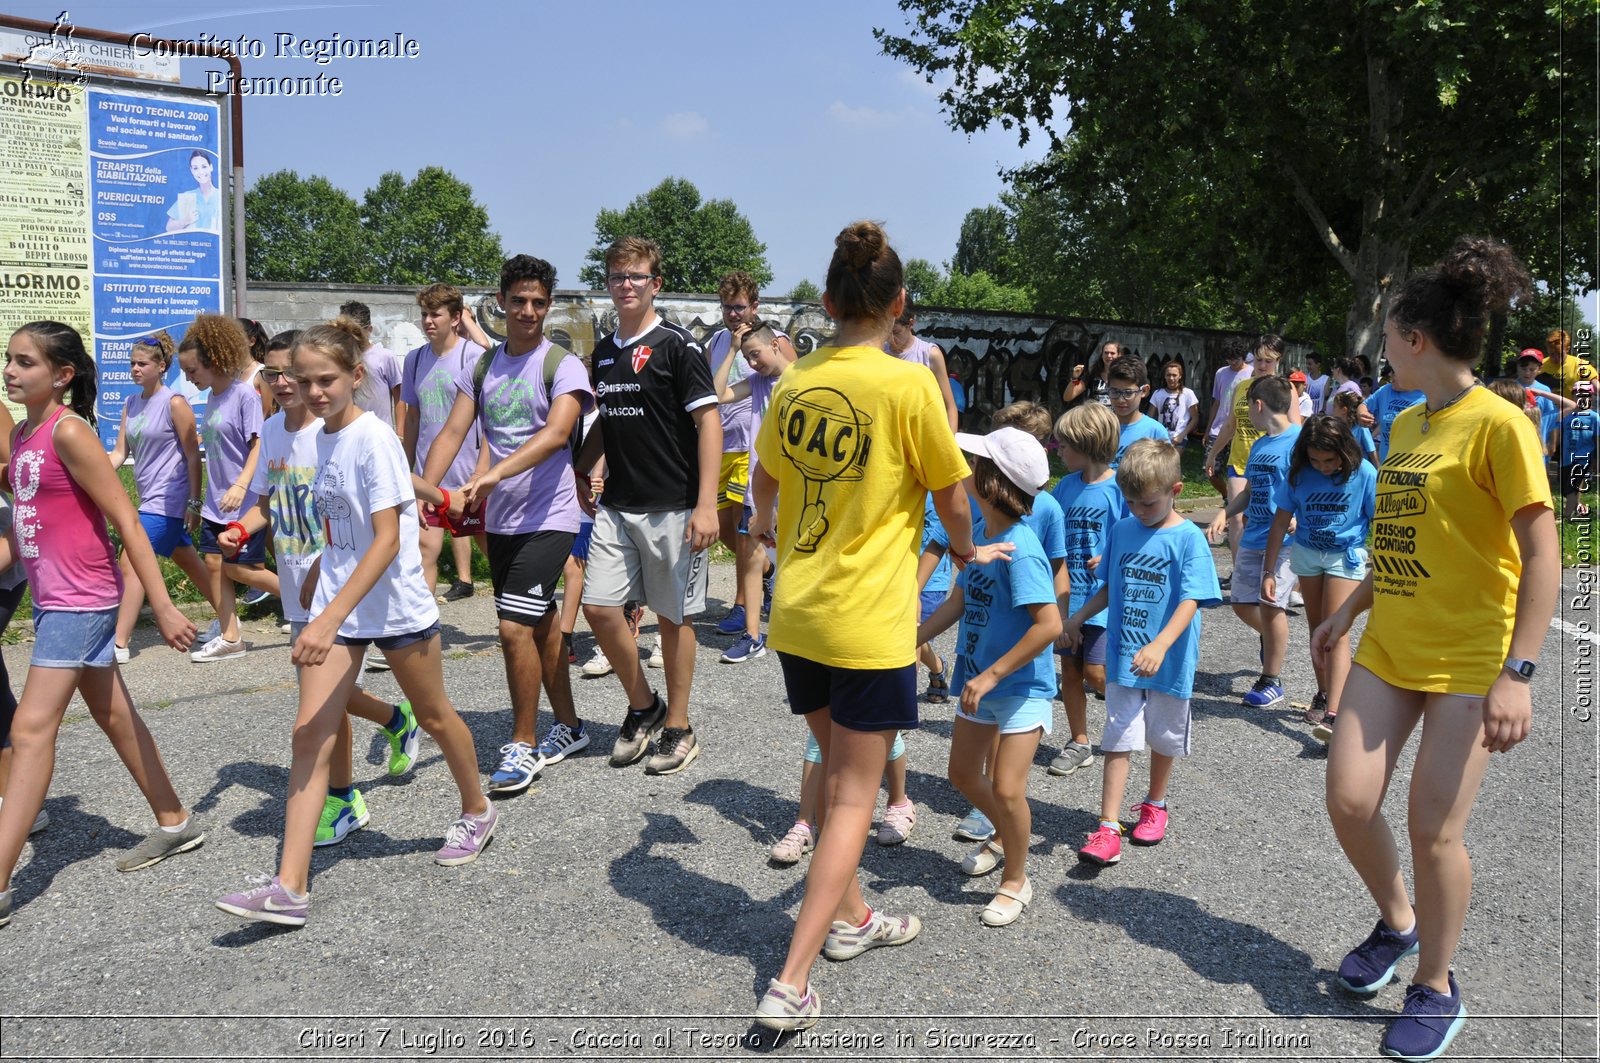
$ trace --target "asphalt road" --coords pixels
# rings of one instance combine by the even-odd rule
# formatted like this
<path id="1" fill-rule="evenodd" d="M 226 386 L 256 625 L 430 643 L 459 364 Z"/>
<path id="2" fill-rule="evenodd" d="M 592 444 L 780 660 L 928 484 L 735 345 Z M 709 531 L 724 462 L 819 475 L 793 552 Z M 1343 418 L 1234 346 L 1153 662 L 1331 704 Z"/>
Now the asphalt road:
<path id="1" fill-rule="evenodd" d="M 150 829 L 149 812 L 87 712 L 75 706 L 61 733 L 48 830 L 32 840 L 15 877 L 16 919 L 0 933 L 0 1050 L 3 1058 L 739 1058 L 765 1052 L 792 1058 L 1369 1058 L 1404 996 L 1400 983 L 1364 1003 L 1341 994 L 1331 980 L 1343 953 L 1368 933 L 1377 915 L 1335 842 L 1322 803 L 1324 753 L 1294 710 L 1255 712 L 1238 704 L 1254 675 L 1255 641 L 1225 608 L 1206 614 L 1193 755 L 1175 773 L 1168 840 L 1098 872 L 1079 864 L 1074 851 L 1096 819 L 1100 771 L 1053 779 L 1043 771 L 1064 727 L 1042 747 L 1033 778 L 1035 903 L 1015 926 L 990 930 L 977 919 L 997 879 L 967 880 L 956 865 L 969 846 L 950 837 L 966 806 L 944 778 L 951 709 L 927 706 L 922 730 L 907 736 L 917 830 L 903 847 L 867 846 L 861 878 L 872 901 L 924 920 L 919 941 L 815 969 L 825 1017 L 815 1030 L 777 1045 L 749 1022 L 758 994 L 780 967 L 807 866 L 772 867 L 766 851 L 794 817 L 804 725 L 787 712 L 776 656 L 737 666 L 719 664 L 718 601 L 702 623 L 692 714 L 704 753 L 682 774 L 658 779 L 605 763 L 624 705 L 615 678 L 575 681 L 579 711 L 592 725 L 595 745 L 501 806 L 504 819 L 486 856 L 465 868 L 437 868 L 430 858 L 455 810 L 451 782 L 431 741 L 411 778 L 388 780 L 382 739 L 357 720 L 358 776 L 373 816 L 369 827 L 315 856 L 312 920 L 298 931 L 243 924 L 214 909 L 212 899 L 276 864 L 295 690 L 285 637 L 266 621 L 248 627 L 253 652 L 241 662 L 194 666 L 141 629 L 125 674 L 180 791 L 206 824 L 206 845 L 143 872 L 118 874 L 112 860 Z M 1468 831 L 1476 891 L 1455 966 L 1471 1015 L 1449 1059 L 1596 1058 L 1596 743 L 1593 618 L 1569 570 L 1561 622 L 1550 629 L 1535 687 L 1536 727 L 1523 747 L 1494 759 Z M 447 685 L 474 732 L 486 775 L 509 734 L 509 712 L 488 592 L 444 608 Z M 1313 691 L 1303 618 L 1295 615 L 1286 678 L 1293 702 Z M 1396 771 L 1387 809 L 1403 818 L 1411 755 Z M 732 567 L 714 567 L 713 596 L 731 596 Z M 27 646 L 4 649 L 14 677 L 25 671 Z M 397 696 L 391 676 L 371 674 L 375 693 Z M 1145 768 L 1139 757 L 1129 795 L 1135 801 Z M 1091 733 L 1103 722 L 1103 705 L 1091 701 Z"/>

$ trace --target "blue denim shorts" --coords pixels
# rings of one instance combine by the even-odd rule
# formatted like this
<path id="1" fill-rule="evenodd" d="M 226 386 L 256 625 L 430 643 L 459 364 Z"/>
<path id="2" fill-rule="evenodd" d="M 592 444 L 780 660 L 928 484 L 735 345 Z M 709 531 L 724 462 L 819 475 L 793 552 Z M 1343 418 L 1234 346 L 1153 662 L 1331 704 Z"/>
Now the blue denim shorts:
<path id="1" fill-rule="evenodd" d="M 1292 542 L 1289 558 L 1290 570 L 1298 577 L 1329 576 L 1359 582 L 1365 578 L 1367 565 L 1367 550 L 1363 547 L 1356 547 L 1354 551 L 1359 563 L 1355 568 L 1349 564 L 1348 552 L 1343 550 L 1321 550 Z"/>
<path id="2" fill-rule="evenodd" d="M 114 666 L 114 640 L 118 608 L 98 611 L 80 612 L 35 609 L 33 614 L 35 639 L 30 663 L 32 667 L 54 668 L 109 667 Z"/>
<path id="3" fill-rule="evenodd" d="M 427 628 L 414 632 L 390 636 L 381 636 L 371 638 L 335 636 L 335 644 L 354 647 L 375 647 L 380 650 L 397 650 L 418 643 L 428 641 L 439 634 L 441 626 L 436 622 Z"/>
<path id="4" fill-rule="evenodd" d="M 1023 696 L 995 697 L 991 695 L 983 698 L 974 714 L 968 714 L 958 706 L 955 715 L 973 722 L 998 726 L 1002 734 L 1024 733 L 1041 728 L 1044 734 L 1051 734 L 1054 703 L 1048 698 L 1031 698 Z"/>
<path id="5" fill-rule="evenodd" d="M 155 553 L 161 557 L 170 557 L 177 549 L 192 545 L 192 541 L 186 529 L 184 518 L 167 516 L 160 514 L 140 512 L 139 519 Z"/>

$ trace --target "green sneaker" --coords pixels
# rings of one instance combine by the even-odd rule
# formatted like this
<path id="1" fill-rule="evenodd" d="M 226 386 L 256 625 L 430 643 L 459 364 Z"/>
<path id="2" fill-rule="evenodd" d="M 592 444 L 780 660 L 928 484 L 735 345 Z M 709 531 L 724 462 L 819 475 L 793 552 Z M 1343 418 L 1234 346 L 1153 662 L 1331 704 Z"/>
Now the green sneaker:
<path id="1" fill-rule="evenodd" d="M 342 842 L 351 831 L 366 826 L 370 817 L 360 790 L 353 790 L 351 800 L 346 801 L 329 794 L 326 799 L 314 840 L 314 847 L 330 846 Z"/>
<path id="2" fill-rule="evenodd" d="M 387 727 L 380 727 L 391 747 L 388 771 L 391 776 L 399 777 L 410 771 L 415 761 L 420 743 L 420 731 L 409 700 L 400 701 L 397 707 L 402 715 L 402 721 L 399 729 L 391 730 Z"/>

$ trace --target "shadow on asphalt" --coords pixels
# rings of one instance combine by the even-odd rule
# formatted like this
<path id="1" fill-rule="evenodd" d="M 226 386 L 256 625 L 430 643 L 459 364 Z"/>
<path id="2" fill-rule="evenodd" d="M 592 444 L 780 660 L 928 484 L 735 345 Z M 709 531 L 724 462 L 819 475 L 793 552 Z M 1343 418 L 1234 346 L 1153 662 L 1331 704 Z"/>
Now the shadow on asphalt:
<path id="1" fill-rule="evenodd" d="M 101 816 L 81 811 L 79 797 L 70 795 L 48 799 L 44 806 L 50 816 L 50 826 L 40 834 L 30 836 L 31 856 L 14 878 L 14 904 L 20 907 L 45 892 L 59 872 L 74 864 L 98 857 L 109 850 L 119 851 L 132 848 L 142 840 L 142 836 L 115 825 Z"/>
<path id="2" fill-rule="evenodd" d="M 730 778 L 718 778 L 699 783 L 684 795 L 683 800 L 712 808 L 725 819 L 745 830 L 753 841 L 763 846 L 770 846 L 780 839 L 794 822 L 798 809 L 798 800 L 779 797 L 773 789 Z"/>
<path id="3" fill-rule="evenodd" d="M 1283 738 L 1300 747 L 1297 755 L 1301 759 L 1326 759 L 1327 747 L 1310 733 L 1310 726 L 1305 723 L 1300 709 L 1290 708 L 1287 701 L 1276 708 L 1264 710 L 1246 707 L 1230 694 L 1220 697 L 1202 697 L 1197 685 L 1195 695 L 1191 700 L 1191 713 L 1196 720 L 1206 717 L 1233 719 L 1254 725 L 1266 732 Z"/>
<path id="4" fill-rule="evenodd" d="M 767 977 L 757 972 L 769 971 L 780 965 L 794 926 L 787 909 L 796 903 L 804 889 L 803 875 L 771 899 L 758 899 L 740 887 L 685 868 L 675 857 L 654 850 L 659 846 L 697 845 L 701 840 L 675 815 L 646 811 L 638 843 L 609 862 L 609 880 L 619 896 L 635 901 L 648 909 L 658 928 L 703 952 L 745 959 L 752 967 L 752 991 L 757 997 L 767 990 Z"/>
<path id="5" fill-rule="evenodd" d="M 1119 929 L 1135 942 L 1168 952 L 1208 983 L 1249 985 L 1260 995 L 1265 1009 L 1279 1016 L 1329 1016 L 1390 1019 L 1393 1014 L 1337 990 L 1333 972 L 1316 968 L 1310 955 L 1283 942 L 1259 927 L 1214 915 L 1190 897 L 1138 887 L 1109 887 L 1095 882 L 1099 870 L 1079 864 L 1055 893 L 1077 918 Z"/>

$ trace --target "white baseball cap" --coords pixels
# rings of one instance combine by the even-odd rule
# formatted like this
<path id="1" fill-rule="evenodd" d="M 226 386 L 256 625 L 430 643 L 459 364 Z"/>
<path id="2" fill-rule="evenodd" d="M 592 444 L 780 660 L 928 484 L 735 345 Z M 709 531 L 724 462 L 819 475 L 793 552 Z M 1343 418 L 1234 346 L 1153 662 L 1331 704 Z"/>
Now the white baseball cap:
<path id="1" fill-rule="evenodd" d="M 1031 496 L 1036 496 L 1043 488 L 1049 477 L 1048 459 L 1044 448 L 1032 435 L 1014 427 L 1003 427 L 985 435 L 957 433 L 955 437 L 958 446 L 967 453 L 988 458 L 1018 487 Z"/>

